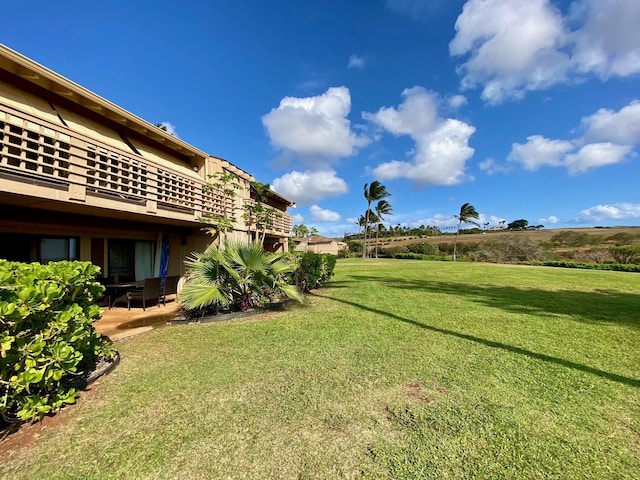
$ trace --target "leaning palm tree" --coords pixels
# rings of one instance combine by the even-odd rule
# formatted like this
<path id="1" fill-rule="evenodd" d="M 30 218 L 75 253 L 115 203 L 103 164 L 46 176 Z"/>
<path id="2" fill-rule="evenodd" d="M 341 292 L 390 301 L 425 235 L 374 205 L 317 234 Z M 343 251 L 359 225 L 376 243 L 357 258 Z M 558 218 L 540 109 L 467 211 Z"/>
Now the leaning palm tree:
<path id="1" fill-rule="evenodd" d="M 380 183 L 379 181 L 375 180 L 371 184 L 365 183 L 364 188 L 364 196 L 367 201 L 367 205 L 363 241 L 363 254 L 362 258 L 366 258 L 367 254 L 367 232 L 371 217 L 371 203 L 382 199 L 391 195 L 387 191 L 385 186 Z"/>
<path id="2" fill-rule="evenodd" d="M 387 200 L 383 199 L 376 204 L 375 210 L 375 214 L 379 221 L 376 224 L 376 231 L 375 254 L 375 258 L 378 258 L 378 243 L 380 223 L 383 219 L 383 215 L 390 215 L 393 209 Z"/>
<path id="3" fill-rule="evenodd" d="M 474 206 L 469 203 L 466 203 L 461 206 L 459 214 L 454 216 L 459 220 L 459 222 L 454 242 L 453 257 L 453 261 L 456 261 L 457 245 L 457 241 L 460 230 L 462 223 L 471 223 L 479 227 L 479 223 L 474 220 L 479 218 L 479 215 Z"/>

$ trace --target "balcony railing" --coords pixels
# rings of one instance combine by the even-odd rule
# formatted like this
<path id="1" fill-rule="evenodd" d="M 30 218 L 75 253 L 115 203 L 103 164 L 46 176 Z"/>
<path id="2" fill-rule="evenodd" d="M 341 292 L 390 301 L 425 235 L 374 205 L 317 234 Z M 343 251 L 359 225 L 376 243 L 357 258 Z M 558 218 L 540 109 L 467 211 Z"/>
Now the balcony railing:
<path id="1" fill-rule="evenodd" d="M 123 211 L 132 211 L 132 206 L 138 206 L 135 212 L 181 220 L 197 221 L 201 217 L 224 216 L 224 212 L 237 208 L 239 200 L 225 197 L 219 189 L 203 189 L 204 181 L 131 152 L 100 142 L 67 128 L 10 108 L 0 104 L 0 171 L 26 181 L 42 183 L 68 190 L 68 202 L 95 205 L 97 197 L 114 201 L 117 208 Z M 278 221 L 274 222 L 273 232 L 287 235 L 291 230 L 291 215 L 273 209 Z"/>

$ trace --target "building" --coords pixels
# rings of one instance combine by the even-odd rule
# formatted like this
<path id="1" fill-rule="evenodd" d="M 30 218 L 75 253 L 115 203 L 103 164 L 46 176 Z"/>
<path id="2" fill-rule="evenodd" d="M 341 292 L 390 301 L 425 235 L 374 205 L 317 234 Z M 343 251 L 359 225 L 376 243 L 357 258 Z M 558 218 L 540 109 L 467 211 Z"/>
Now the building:
<path id="1" fill-rule="evenodd" d="M 299 252 L 309 252 L 323 254 L 331 254 L 337 256 L 341 250 L 348 250 L 347 244 L 336 240 L 318 235 L 311 235 L 311 236 L 293 239 L 296 244 L 295 250 Z"/>
<path id="2" fill-rule="evenodd" d="M 247 239 L 264 238 L 265 249 L 285 252 L 292 226 L 287 207 L 295 206 L 291 201 L 272 191 L 261 197 L 261 204 L 271 215 L 267 226 L 257 233 L 255 222 L 246 223 L 242 216 L 243 208 L 256 202 L 253 176 L 227 161 L 204 152 L 35 62 L 0 44 L 0 219 L 0 258 L 18 261 L 48 261 L 64 259 L 90 261 L 101 267 L 104 277 L 117 281 L 139 280 L 153 276 L 184 274 L 184 260 L 191 252 L 204 250 L 213 240 L 202 228 L 201 217 L 230 217 L 229 212 L 235 212 L 229 238 Z M 232 173 L 240 185 L 235 195 L 226 195 L 222 189 L 203 189 L 212 174 Z"/>

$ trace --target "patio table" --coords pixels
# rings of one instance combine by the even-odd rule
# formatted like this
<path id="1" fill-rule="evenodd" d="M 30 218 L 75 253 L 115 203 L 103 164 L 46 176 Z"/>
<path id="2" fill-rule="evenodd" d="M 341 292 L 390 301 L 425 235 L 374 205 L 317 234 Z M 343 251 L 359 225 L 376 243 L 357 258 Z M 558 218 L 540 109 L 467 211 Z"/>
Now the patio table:
<path id="1" fill-rule="evenodd" d="M 114 300 L 109 305 L 109 309 L 113 308 L 118 301 L 127 301 L 126 291 L 130 289 L 143 287 L 145 281 L 133 281 L 131 282 L 125 282 L 109 284 L 105 285 L 106 288 L 113 290 L 114 294 Z M 121 291 L 124 290 L 125 292 L 119 296 L 117 295 L 119 291 Z"/>

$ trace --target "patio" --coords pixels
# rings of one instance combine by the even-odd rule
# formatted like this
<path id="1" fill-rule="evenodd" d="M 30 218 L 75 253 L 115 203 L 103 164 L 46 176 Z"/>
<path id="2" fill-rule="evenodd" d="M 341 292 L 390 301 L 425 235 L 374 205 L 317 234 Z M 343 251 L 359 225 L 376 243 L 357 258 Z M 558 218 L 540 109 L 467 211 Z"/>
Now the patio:
<path id="1" fill-rule="evenodd" d="M 144 311 L 142 307 L 133 307 L 129 310 L 120 304 L 112 308 L 104 307 L 104 311 L 99 321 L 93 324 L 98 332 L 108 337 L 113 341 L 117 341 L 127 337 L 139 334 L 150 330 L 154 328 L 165 326 L 167 322 L 175 318 L 180 306 L 176 300 L 175 295 L 167 295 L 166 305 L 161 304 L 158 306 L 154 305 L 148 306 Z"/>

